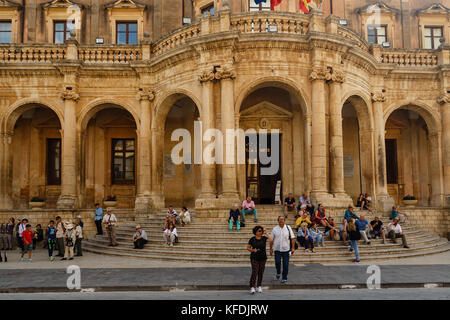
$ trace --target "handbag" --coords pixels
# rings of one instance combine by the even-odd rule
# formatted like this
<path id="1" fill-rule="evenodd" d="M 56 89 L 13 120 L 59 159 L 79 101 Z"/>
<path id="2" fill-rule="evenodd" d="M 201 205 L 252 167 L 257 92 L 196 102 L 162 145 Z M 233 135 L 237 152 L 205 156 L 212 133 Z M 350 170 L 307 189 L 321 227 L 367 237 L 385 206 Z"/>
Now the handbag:
<path id="1" fill-rule="evenodd" d="M 286 226 L 288 229 L 289 235 L 290 251 L 292 251 L 292 241 L 290 241 L 294 238 L 291 238 L 291 231 L 293 234 L 292 228 L 290 226 L 286 225 Z M 297 250 L 299 246 L 298 245 L 297 241 L 295 240 L 294 246 L 295 250 Z"/>

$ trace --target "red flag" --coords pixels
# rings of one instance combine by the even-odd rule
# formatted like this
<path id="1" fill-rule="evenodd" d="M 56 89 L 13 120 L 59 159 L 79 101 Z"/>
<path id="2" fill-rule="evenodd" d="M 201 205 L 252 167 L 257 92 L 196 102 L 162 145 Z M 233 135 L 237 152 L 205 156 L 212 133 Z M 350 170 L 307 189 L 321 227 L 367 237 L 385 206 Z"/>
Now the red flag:
<path id="1" fill-rule="evenodd" d="M 300 10 L 304 12 L 305 13 L 309 13 L 310 11 L 309 5 L 308 4 L 312 1 L 310 0 L 299 0 L 299 6 Z"/>
<path id="2" fill-rule="evenodd" d="M 279 5 L 282 1 L 283 0 L 271 0 L 271 10 L 273 11 L 275 6 Z"/>

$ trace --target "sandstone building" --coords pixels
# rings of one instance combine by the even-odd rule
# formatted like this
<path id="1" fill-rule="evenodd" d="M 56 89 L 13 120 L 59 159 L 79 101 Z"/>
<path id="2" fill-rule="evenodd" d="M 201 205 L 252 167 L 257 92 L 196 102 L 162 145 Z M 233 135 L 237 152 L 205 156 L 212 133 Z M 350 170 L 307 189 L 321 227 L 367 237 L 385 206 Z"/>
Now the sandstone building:
<path id="1" fill-rule="evenodd" d="M 450 205 L 450 46 L 450 1 L 425 0 L 379 1 L 366 0 L 312 1 L 310 14 L 301 13 L 298 1 L 285 0 L 272 11 L 263 3 L 256 5 L 253 0 L 51 0 L 0 0 L 0 210 L 27 210 L 32 197 L 44 198 L 46 209 L 86 209 L 115 195 L 118 207 L 147 211 L 173 204 L 177 206 L 185 205 L 202 210 L 225 208 L 251 194 L 259 203 L 274 204 L 276 183 L 281 180 L 281 194 L 310 192 L 314 201 L 339 208 L 355 201 L 361 192 L 369 192 L 377 209 L 384 211 L 407 195 L 416 196 L 420 207 L 442 208 Z M 211 128 L 280 130 L 280 169 L 270 177 L 259 174 L 264 163 L 231 164 L 173 164 L 169 154 L 178 141 L 171 141 L 171 133 L 178 128 L 186 128 L 194 135 L 194 120 L 201 120 L 203 132 Z"/>

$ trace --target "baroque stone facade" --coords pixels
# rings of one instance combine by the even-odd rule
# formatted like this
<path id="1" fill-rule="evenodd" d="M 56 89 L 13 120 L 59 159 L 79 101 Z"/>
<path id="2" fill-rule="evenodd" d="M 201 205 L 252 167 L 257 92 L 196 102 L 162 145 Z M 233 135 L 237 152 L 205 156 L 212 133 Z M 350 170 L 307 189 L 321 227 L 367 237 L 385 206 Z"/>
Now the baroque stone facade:
<path id="1" fill-rule="evenodd" d="M 75 32 L 61 45 L 40 43 L 43 35 L 27 36 L 39 43 L 0 45 L 0 90 L 2 97 L 0 108 L 0 209 L 27 209 L 31 197 L 43 197 L 47 208 L 86 209 L 114 194 L 120 207 L 145 212 L 162 208 L 170 204 L 195 206 L 199 212 L 213 208 L 227 208 L 250 194 L 262 202 L 274 198 L 276 181 L 281 181 L 281 196 L 291 192 L 297 197 L 304 192 L 310 193 L 314 201 L 338 208 L 354 202 L 361 192 L 369 192 L 378 211 L 386 211 L 408 194 L 416 196 L 420 206 L 444 208 L 450 204 L 450 49 L 445 43 L 437 50 L 388 49 L 368 43 L 354 31 L 341 25 L 338 17 L 315 9 L 307 15 L 296 12 L 271 12 L 247 12 L 236 7 L 239 1 L 229 1 L 231 9 L 221 10 L 221 1 L 214 16 L 196 17 L 193 23 L 166 34 L 144 17 L 138 28 L 140 42 L 136 45 L 90 44 L 93 38 Z M 253 129 L 280 133 L 281 153 L 279 171 L 264 181 L 251 163 L 197 164 L 173 164 L 170 157 L 171 150 L 179 142 L 171 140 L 174 129 L 185 128 L 192 134 L 191 153 L 183 156 L 195 158 L 195 120 L 201 121 L 200 133 L 207 134 L 209 129 Z M 128 12 L 142 18 L 147 9 L 135 1 L 116 1 L 105 8 L 114 22 Z M 69 1 L 51 1 L 47 7 L 47 16 L 57 15 L 59 7 L 67 8 Z M 224 158 L 230 156 L 226 147 L 230 141 L 224 139 Z M 199 144 L 208 147 L 209 139 Z M 95 10 L 86 4 L 83 10 Z M 165 36 L 155 41 L 155 34 Z M 163 30 L 172 30 L 164 23 Z"/>

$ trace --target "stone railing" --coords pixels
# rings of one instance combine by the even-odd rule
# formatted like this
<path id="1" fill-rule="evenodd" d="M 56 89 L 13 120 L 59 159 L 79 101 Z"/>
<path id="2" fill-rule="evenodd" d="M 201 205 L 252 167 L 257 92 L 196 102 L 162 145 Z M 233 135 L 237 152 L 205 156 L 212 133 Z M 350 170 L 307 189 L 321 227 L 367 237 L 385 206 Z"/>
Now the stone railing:
<path id="1" fill-rule="evenodd" d="M 78 49 L 78 59 L 87 63 L 126 63 L 138 60 L 142 60 L 142 50 L 140 46 L 131 46 L 111 45 L 109 46 L 80 46 Z"/>
<path id="2" fill-rule="evenodd" d="M 361 49 L 368 52 L 369 46 L 367 43 L 359 34 L 352 30 L 351 29 L 339 26 L 337 31 L 338 35 L 342 36 L 342 37 L 355 41 L 356 46 Z"/>
<path id="3" fill-rule="evenodd" d="M 410 67 L 432 67 L 438 65 L 438 55 L 434 51 L 426 50 L 415 50 L 407 51 L 409 50 L 387 49 L 383 49 L 373 53 L 377 61 L 384 64 L 395 64 L 399 66 Z"/>
<path id="4" fill-rule="evenodd" d="M 237 31 L 243 33 L 256 33 L 254 32 L 262 33 L 269 32 L 284 33 L 305 35 L 308 31 L 309 25 L 309 17 L 299 14 L 280 13 L 268 12 L 256 12 L 254 13 L 249 13 L 233 15 L 231 17 L 231 31 Z"/>
<path id="5" fill-rule="evenodd" d="M 16 62 L 25 63 L 48 62 L 66 59 L 67 50 L 64 45 L 24 45 L 19 44 L 15 45 L 0 45 L 0 62 L 8 62 L 12 63 Z"/>
<path id="6" fill-rule="evenodd" d="M 152 48 L 152 55 L 159 55 L 164 53 L 172 49 L 182 45 L 189 39 L 195 38 L 199 36 L 201 31 L 200 26 L 200 22 L 186 27 L 176 30 L 170 34 L 162 38 L 155 43 Z"/>

